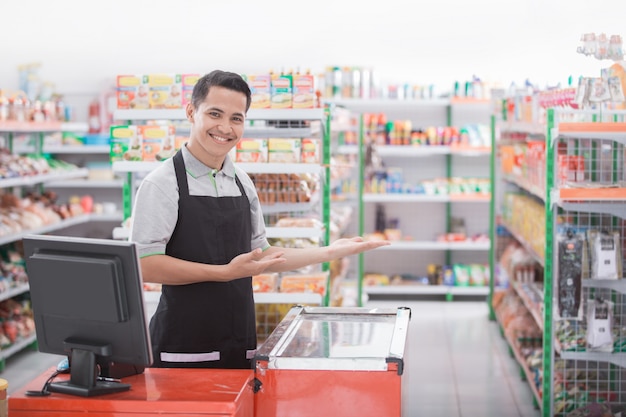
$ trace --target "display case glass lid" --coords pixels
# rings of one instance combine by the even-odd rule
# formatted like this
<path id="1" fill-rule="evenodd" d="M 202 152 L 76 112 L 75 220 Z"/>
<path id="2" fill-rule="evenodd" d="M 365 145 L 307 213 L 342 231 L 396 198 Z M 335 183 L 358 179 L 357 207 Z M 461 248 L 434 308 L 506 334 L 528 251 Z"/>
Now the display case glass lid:
<path id="1" fill-rule="evenodd" d="M 389 362 L 402 363 L 411 311 L 407 308 L 390 309 L 372 308 L 314 307 L 304 307 L 298 306 L 292 308 L 270 336 L 257 352 L 256 357 L 257 367 L 262 366 L 271 369 L 314 369 L 337 370 L 374 370 L 387 371 Z"/>

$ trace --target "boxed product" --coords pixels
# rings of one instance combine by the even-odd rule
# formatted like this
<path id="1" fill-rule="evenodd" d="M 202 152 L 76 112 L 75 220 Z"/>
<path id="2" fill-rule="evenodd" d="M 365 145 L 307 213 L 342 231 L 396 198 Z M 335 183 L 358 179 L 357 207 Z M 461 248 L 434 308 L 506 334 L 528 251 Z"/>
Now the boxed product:
<path id="1" fill-rule="evenodd" d="M 282 276 L 280 284 L 280 292 L 289 293 L 317 293 L 321 295 L 325 294 L 328 277 L 328 272 L 320 272 L 322 273 L 306 274 L 287 274 Z"/>
<path id="2" fill-rule="evenodd" d="M 155 109 L 173 109 L 182 107 L 182 89 L 181 74 L 150 74 L 146 76 L 146 80 L 149 90 L 149 98 L 150 108 Z"/>
<path id="3" fill-rule="evenodd" d="M 251 97 L 252 99 L 250 108 L 257 109 L 265 109 L 270 108 L 271 88 L 270 74 L 246 75 L 247 82 L 251 92 Z"/>
<path id="4" fill-rule="evenodd" d="M 174 140 L 175 130 L 173 126 L 168 125 L 164 126 L 160 125 L 143 125 L 138 127 L 138 136 L 143 139 L 141 143 L 142 151 L 142 161 L 158 161 L 166 159 L 174 155 L 175 151 L 174 146 Z"/>
<path id="5" fill-rule="evenodd" d="M 301 140 L 298 138 L 268 138 L 268 162 L 273 163 L 296 163 L 300 162 L 301 156 Z"/>
<path id="6" fill-rule="evenodd" d="M 200 76 L 199 74 L 183 74 L 181 77 L 182 99 L 182 103 L 181 104 L 184 109 L 187 104 L 191 102 L 193 90 Z"/>
<path id="7" fill-rule="evenodd" d="M 145 82 L 145 78 L 141 75 L 117 75 L 117 85 L 116 89 L 117 107 L 119 109 L 149 109 L 149 94 L 148 87 Z"/>
<path id="8" fill-rule="evenodd" d="M 276 292 L 278 288 L 278 273 L 264 273 L 252 277 L 252 286 L 254 292 Z"/>
<path id="9" fill-rule="evenodd" d="M 316 139 L 306 138 L 301 139 L 301 162 L 305 163 L 309 163 L 320 164 L 320 140 Z"/>
<path id="10" fill-rule="evenodd" d="M 295 74 L 293 77 L 293 108 L 314 108 L 316 103 L 315 87 L 314 82 L 314 76 L 310 74 Z"/>
<path id="11" fill-rule="evenodd" d="M 118 126 L 110 126 L 110 158 L 111 162 L 120 161 L 132 161 L 141 160 L 141 143 L 138 138 L 137 133 L 137 126 L 132 125 L 128 126 L 124 125 Z"/>
<path id="12" fill-rule="evenodd" d="M 293 76 L 290 74 L 271 74 L 271 108 L 293 108 Z"/>
<path id="13" fill-rule="evenodd" d="M 254 138 L 242 138 L 238 143 L 236 147 L 236 162 L 241 162 L 264 163 L 268 161 L 268 144 L 266 140 L 261 138 L 260 139 Z"/>

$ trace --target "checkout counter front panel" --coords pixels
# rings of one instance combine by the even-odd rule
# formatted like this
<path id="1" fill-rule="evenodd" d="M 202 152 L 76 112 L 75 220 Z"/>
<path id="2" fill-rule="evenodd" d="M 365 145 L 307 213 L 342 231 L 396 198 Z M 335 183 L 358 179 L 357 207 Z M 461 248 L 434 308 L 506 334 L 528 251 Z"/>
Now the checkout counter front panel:
<path id="1" fill-rule="evenodd" d="M 386 309 L 317 307 L 293 307 L 258 351 L 255 358 L 255 417 L 309 417 L 326 415 L 336 417 L 400 417 L 402 413 L 404 356 L 410 313 L 409 308 Z"/>

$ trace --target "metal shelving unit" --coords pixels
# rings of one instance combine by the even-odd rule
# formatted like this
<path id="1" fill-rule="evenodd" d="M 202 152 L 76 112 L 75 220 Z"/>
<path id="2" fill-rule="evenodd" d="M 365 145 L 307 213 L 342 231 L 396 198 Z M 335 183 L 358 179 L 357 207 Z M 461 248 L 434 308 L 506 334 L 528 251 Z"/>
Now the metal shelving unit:
<path id="1" fill-rule="evenodd" d="M 373 207 L 377 204 L 385 205 L 406 227 L 401 228 L 407 232 L 430 235 L 425 237 L 435 239 L 435 234 L 449 232 L 452 213 L 460 210 L 473 218 L 479 218 L 478 212 L 491 202 L 491 195 L 382 193 L 362 193 L 359 198 L 360 227 L 359 234 L 364 235 L 373 231 L 364 225 L 373 223 Z M 461 126 L 482 121 L 487 125 L 490 112 L 489 101 L 448 99 L 434 100 L 376 100 L 338 99 L 331 102 L 358 113 L 385 113 L 389 120 L 411 120 L 413 128 L 424 128 L 428 126 Z M 425 176 L 451 178 L 455 173 L 452 167 L 469 166 L 460 176 L 467 176 L 470 171 L 477 176 L 489 177 L 490 173 L 482 167 L 475 167 L 471 161 L 486 161 L 492 155 L 490 146 L 475 147 L 431 145 L 413 146 L 387 145 L 374 147 L 376 152 L 388 166 L 401 166 L 407 177 L 415 178 L 418 171 L 426 172 Z M 420 236 L 392 242 L 390 246 L 379 248 L 375 254 L 360 254 L 360 271 L 365 271 L 372 266 L 372 259 L 383 254 L 395 254 L 393 259 L 385 257 L 383 262 L 375 262 L 381 273 L 415 271 L 424 275 L 427 263 L 436 263 L 441 255 L 444 259 L 438 263 L 450 265 L 453 259 L 463 258 L 462 263 L 469 263 L 469 259 L 477 259 L 475 253 L 480 251 L 486 265 L 490 243 L 485 241 L 439 242 Z M 449 301 L 456 295 L 487 296 L 490 288 L 442 286 L 435 288 L 425 285 L 402 285 L 397 288 L 363 287 L 363 274 L 359 282 L 359 301 L 363 292 L 372 295 L 442 295 Z M 363 120 L 361 120 L 360 142 L 356 149 L 345 147 L 344 152 L 360 152 L 361 165 L 360 184 L 364 184 L 365 146 Z M 426 225 L 428 232 L 420 231 L 423 227 L 416 225 L 416 219 L 412 216 L 425 217 L 409 211 L 416 208 L 437 214 L 431 219 L 421 218 L 420 225 Z M 445 167 L 443 174 L 432 167 Z M 438 229 L 432 225 L 442 223 Z M 404 271 L 391 271 L 403 267 Z M 398 256 L 403 256 L 399 261 L 394 261 Z M 472 217 L 469 212 L 478 214 Z"/>

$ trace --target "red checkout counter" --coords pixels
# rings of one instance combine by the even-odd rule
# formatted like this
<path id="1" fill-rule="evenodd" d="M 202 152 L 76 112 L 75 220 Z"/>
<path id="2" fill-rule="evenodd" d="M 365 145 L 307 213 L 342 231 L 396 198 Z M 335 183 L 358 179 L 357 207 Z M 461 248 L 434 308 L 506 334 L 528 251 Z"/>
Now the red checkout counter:
<path id="1" fill-rule="evenodd" d="M 411 311 L 406 308 L 388 309 L 317 307 L 296 307 L 292 308 L 256 353 L 254 370 L 180 369 L 147 368 L 142 374 L 124 378 L 124 383 L 131 384 L 131 390 L 93 397 L 82 397 L 56 393 L 43 397 L 25 396 L 26 390 L 40 390 L 53 369 L 43 373 L 9 398 L 9 417 L 62 417 L 84 415 L 91 417 L 146 417 L 156 415 L 186 417 L 207 415 L 241 417 L 309 417 L 325 415 L 337 417 L 402 417 L 404 354 Z"/>

